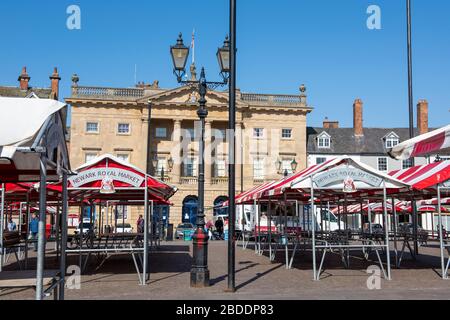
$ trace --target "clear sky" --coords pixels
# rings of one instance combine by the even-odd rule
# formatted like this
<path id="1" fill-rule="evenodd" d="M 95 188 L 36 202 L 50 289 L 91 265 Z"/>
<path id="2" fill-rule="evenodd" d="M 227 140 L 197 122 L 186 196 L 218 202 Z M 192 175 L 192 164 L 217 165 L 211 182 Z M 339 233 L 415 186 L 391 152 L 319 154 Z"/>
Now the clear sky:
<path id="1" fill-rule="evenodd" d="M 352 103 L 356 97 L 365 102 L 364 119 L 366 127 L 408 127 L 406 48 L 406 0 L 348 0 L 342 1 L 320 0 L 238 0 L 238 87 L 245 92 L 299 94 L 298 87 L 303 83 L 308 87 L 308 101 L 315 109 L 308 119 L 308 125 L 320 125 L 325 117 L 340 121 L 342 126 L 352 126 Z M 182 31 L 188 44 L 194 27 L 196 31 L 196 64 L 205 67 L 210 80 L 220 79 L 215 53 L 228 31 L 228 0 L 119 0 L 41 0 L 1 0 L 0 5 L 0 28 L 2 32 L 0 55 L 0 85 L 15 85 L 22 66 L 28 66 L 32 86 L 48 86 L 53 67 L 58 66 L 62 79 L 62 97 L 70 96 L 71 75 L 76 72 L 80 77 L 80 85 L 130 87 L 134 85 L 136 64 L 138 81 L 152 82 L 159 79 L 161 87 L 170 88 L 176 86 L 168 47 L 175 42 L 178 32 Z M 414 100 L 425 98 L 430 102 L 430 126 L 441 126 L 450 123 L 450 2 L 446 0 L 413 0 L 414 80 Z M 67 7 L 73 4 L 81 7 L 81 30 L 70 30 L 66 27 Z M 368 30 L 366 23 L 369 16 L 366 12 L 369 5 L 378 5 L 381 9 L 381 30 Z"/>

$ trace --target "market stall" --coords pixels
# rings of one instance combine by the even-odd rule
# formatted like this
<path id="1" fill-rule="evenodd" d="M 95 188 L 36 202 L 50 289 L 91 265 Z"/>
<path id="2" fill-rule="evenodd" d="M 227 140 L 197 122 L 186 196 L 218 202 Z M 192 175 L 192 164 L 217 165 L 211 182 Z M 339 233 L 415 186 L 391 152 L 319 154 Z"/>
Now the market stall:
<path id="1" fill-rule="evenodd" d="M 39 182 L 39 209 L 40 213 L 39 222 L 37 260 L 36 274 L 35 278 L 30 278 L 26 281 L 21 277 L 20 284 L 27 284 L 36 288 L 36 300 L 42 300 L 47 292 L 59 288 L 59 298 L 64 300 L 64 284 L 66 271 L 65 254 L 62 253 L 59 266 L 58 275 L 54 274 L 53 280 L 49 288 L 44 289 L 44 274 L 48 274 L 44 271 L 45 249 L 45 232 L 47 200 L 47 182 L 67 181 L 68 176 L 71 172 L 65 137 L 65 118 L 66 112 L 64 104 L 54 100 L 21 98 L 0 98 L 0 183 L 2 184 L 0 212 L 0 244 L 1 250 L 0 271 L 3 263 L 4 241 L 6 183 Z M 62 190 L 62 216 L 67 218 L 67 189 L 65 186 Z M 63 244 L 66 237 L 64 225 L 61 225 L 62 235 L 61 240 Z M 9 280 L 16 276 L 12 275 Z M 0 276 L 5 276 L 3 272 Z"/>
<path id="2" fill-rule="evenodd" d="M 78 254 L 81 271 L 85 269 L 91 255 L 104 254 L 101 264 L 113 254 L 128 254 L 132 256 L 140 284 L 145 285 L 149 278 L 148 257 L 151 246 L 157 242 L 154 223 L 152 218 L 154 205 L 161 204 L 170 204 L 169 200 L 176 192 L 176 188 L 148 175 L 138 168 L 111 155 L 106 154 L 92 160 L 76 169 L 77 174 L 70 177 L 68 183 L 69 198 L 72 206 L 77 206 L 81 208 L 81 216 L 78 233 L 73 239 L 72 248 L 68 249 L 67 254 Z M 109 228 L 103 228 L 111 222 L 109 215 L 111 205 L 131 206 L 144 208 L 144 229 L 135 233 L 122 231 L 118 233 L 112 233 Z M 83 216 L 86 208 L 90 209 L 89 221 L 86 230 Z M 96 223 L 92 214 L 97 206 L 99 207 Z M 62 185 L 52 185 L 51 190 L 60 190 Z M 94 231 L 96 225 L 98 231 Z"/>

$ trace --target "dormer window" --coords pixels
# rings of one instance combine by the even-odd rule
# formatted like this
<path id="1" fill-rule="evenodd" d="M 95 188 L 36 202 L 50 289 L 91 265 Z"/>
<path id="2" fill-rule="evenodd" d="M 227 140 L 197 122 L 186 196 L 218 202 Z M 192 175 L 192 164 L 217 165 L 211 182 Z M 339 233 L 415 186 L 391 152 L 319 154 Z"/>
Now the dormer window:
<path id="1" fill-rule="evenodd" d="M 331 138 L 327 133 L 323 132 L 323 133 L 319 135 L 317 139 L 318 139 L 317 144 L 318 142 L 318 148 L 324 149 L 326 148 L 330 148 L 331 144 Z"/>
<path id="2" fill-rule="evenodd" d="M 391 133 L 385 137 L 385 145 L 387 149 L 390 149 L 396 146 L 400 143 L 399 137 L 394 133 L 393 132 Z"/>

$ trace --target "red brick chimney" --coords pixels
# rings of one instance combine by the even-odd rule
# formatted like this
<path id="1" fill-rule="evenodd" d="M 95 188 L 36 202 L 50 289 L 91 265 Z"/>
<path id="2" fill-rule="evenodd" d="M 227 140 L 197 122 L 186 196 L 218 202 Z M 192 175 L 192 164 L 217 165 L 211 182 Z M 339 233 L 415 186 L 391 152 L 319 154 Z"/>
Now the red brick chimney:
<path id="1" fill-rule="evenodd" d="M 417 122 L 418 130 L 420 135 L 427 133 L 428 133 L 429 129 L 428 108 L 428 104 L 427 100 L 419 100 L 418 104 L 417 105 Z"/>
<path id="2" fill-rule="evenodd" d="M 354 102 L 353 106 L 354 122 L 354 135 L 357 136 L 362 136 L 364 135 L 363 126 L 363 103 L 361 99 L 356 99 Z"/>
<path id="3" fill-rule="evenodd" d="M 26 67 L 23 67 L 21 75 L 19 76 L 18 80 L 20 83 L 20 89 L 23 90 L 28 90 L 29 88 L 29 83 L 30 79 L 31 79 L 27 73 Z"/>
<path id="4" fill-rule="evenodd" d="M 337 121 L 331 121 L 327 118 L 326 117 L 323 123 L 323 128 L 328 129 L 335 129 L 339 128 L 339 122 Z"/>
<path id="5" fill-rule="evenodd" d="M 50 76 L 51 84 L 51 88 L 52 92 L 51 94 L 51 98 L 55 100 L 58 100 L 59 94 L 59 83 L 61 79 L 58 73 L 57 67 L 55 67 L 54 70 L 53 74 Z"/>

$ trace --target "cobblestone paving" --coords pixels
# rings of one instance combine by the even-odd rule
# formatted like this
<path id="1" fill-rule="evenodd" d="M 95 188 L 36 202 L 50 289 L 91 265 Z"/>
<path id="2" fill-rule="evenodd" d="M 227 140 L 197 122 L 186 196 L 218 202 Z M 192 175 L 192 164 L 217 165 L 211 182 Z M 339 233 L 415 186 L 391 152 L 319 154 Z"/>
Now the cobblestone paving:
<path id="1" fill-rule="evenodd" d="M 245 299 L 256 300 L 279 299 L 289 300 L 298 299 L 450 299 L 450 281 L 441 279 L 439 275 L 440 267 L 439 249 L 435 246 L 421 248 L 421 254 L 417 261 L 412 261 L 410 256 L 405 253 L 405 261 L 401 269 L 392 269 L 392 281 L 381 280 L 381 290 L 368 290 L 367 285 L 367 267 L 376 263 L 364 261 L 361 257 L 352 259 L 350 269 L 345 269 L 337 255 L 329 255 L 325 262 L 325 269 L 320 281 L 314 281 L 311 269 L 311 252 L 302 253 L 296 256 L 296 262 L 291 270 L 286 270 L 284 262 L 284 251 L 278 253 L 276 262 L 271 264 L 267 256 L 257 256 L 252 248 L 245 250 L 237 248 L 236 280 L 238 288 L 236 293 L 226 293 L 227 279 L 227 243 L 210 241 L 209 254 L 209 267 L 211 274 L 211 287 L 204 289 L 192 289 L 189 285 L 190 278 L 191 250 L 189 243 L 180 242 L 164 243 L 158 252 L 152 253 L 150 266 L 151 270 L 151 278 L 148 286 L 139 286 L 131 256 L 111 256 L 97 272 L 93 272 L 96 266 L 91 266 L 87 274 L 82 276 L 81 290 L 66 290 L 66 299 L 96 299 L 121 300 L 134 299 L 157 300 L 213 300 L 220 299 L 241 300 Z M 34 299 L 34 290 L 5 290 L 0 292 L 0 299 Z M 70 257 L 69 264 L 77 264 L 77 257 Z M 17 267 L 10 264 L 6 269 Z"/>

